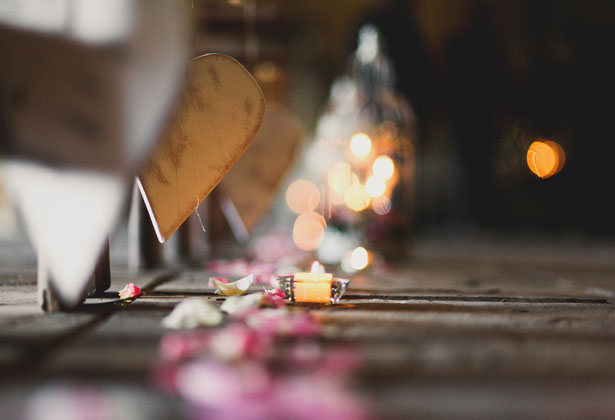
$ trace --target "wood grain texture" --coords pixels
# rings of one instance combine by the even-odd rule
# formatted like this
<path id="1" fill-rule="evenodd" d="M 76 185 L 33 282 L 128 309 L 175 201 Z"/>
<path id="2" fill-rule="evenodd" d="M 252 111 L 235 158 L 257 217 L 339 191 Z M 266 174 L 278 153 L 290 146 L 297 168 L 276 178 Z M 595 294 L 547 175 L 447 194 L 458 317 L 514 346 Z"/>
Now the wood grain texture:
<path id="1" fill-rule="evenodd" d="M 224 192 L 231 200 L 235 206 L 246 228 L 250 232 L 256 227 L 266 213 L 277 192 L 280 183 L 291 167 L 301 143 L 303 132 L 301 125 L 287 110 L 278 105 L 272 105 L 268 108 L 261 128 L 244 154 L 220 184 Z"/>
<path id="2" fill-rule="evenodd" d="M 367 403 L 374 418 L 471 420 L 506 419 L 615 419 L 615 308 L 612 303 L 615 292 L 615 264 L 612 257 L 615 247 L 562 246 L 533 247 L 528 243 L 511 246 L 462 242 L 460 249 L 449 242 L 416 241 L 413 260 L 393 267 L 389 272 L 366 271 L 352 278 L 350 288 L 338 305 L 296 304 L 290 310 L 312 314 L 322 328 L 312 347 L 322 355 L 351 354 L 360 359 L 349 385 Z M 89 299 L 77 312 L 44 315 L 36 311 L 34 277 L 29 259 L 19 258 L 15 245 L 3 249 L 0 243 L 0 373 L 0 418 L 5 419 L 25 405 L 43 378 L 59 380 L 70 375 L 98 387 L 108 384 L 116 389 L 137 383 L 142 394 L 161 403 L 160 409 L 177 410 L 170 415 L 159 413 L 142 418 L 182 418 L 176 399 L 171 401 L 149 386 L 146 379 L 157 362 L 159 340 L 165 333 L 160 322 L 178 302 L 196 295 L 218 306 L 226 298 L 215 295 L 207 280 L 213 274 L 200 269 L 138 276 L 116 269 L 106 298 Z M 276 345 L 271 364 L 284 367 L 296 357 L 295 346 L 306 341 L 289 337 Z M 128 282 L 135 282 L 145 294 L 130 305 L 104 305 Z M 148 402 L 139 399 L 139 411 Z M 258 284 L 250 291 L 263 291 Z"/>
<path id="3" fill-rule="evenodd" d="M 200 203 L 222 179 L 245 150 L 259 129 L 265 113 L 265 101 L 259 86 L 249 73 L 233 58 L 218 54 L 209 54 L 194 59 L 190 66 L 190 74 L 184 97 L 157 150 L 138 179 L 141 191 L 160 242 L 166 241 L 188 217 Z"/>

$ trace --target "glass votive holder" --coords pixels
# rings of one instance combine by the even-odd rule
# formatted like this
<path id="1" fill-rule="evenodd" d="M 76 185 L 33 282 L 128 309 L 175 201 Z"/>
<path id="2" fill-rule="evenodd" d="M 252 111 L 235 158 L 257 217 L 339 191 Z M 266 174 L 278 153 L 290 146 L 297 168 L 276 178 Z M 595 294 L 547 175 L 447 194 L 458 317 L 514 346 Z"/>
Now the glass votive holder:
<path id="1" fill-rule="evenodd" d="M 336 304 L 345 292 L 349 283 L 349 279 L 334 278 L 330 281 L 296 281 L 293 275 L 286 276 L 277 276 L 278 285 L 287 299 L 293 302 L 302 303 L 321 303 Z"/>

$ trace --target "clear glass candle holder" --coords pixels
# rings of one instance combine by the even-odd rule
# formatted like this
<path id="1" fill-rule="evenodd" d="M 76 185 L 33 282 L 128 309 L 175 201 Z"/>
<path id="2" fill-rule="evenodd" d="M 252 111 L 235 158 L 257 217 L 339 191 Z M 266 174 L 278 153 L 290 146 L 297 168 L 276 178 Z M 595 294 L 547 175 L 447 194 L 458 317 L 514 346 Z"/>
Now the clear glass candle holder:
<path id="1" fill-rule="evenodd" d="M 287 276 L 278 276 L 277 279 L 279 287 L 283 292 L 286 298 L 293 302 L 318 303 L 336 304 L 345 292 L 349 283 L 349 279 L 334 278 L 330 281 L 296 281 L 293 275 Z"/>

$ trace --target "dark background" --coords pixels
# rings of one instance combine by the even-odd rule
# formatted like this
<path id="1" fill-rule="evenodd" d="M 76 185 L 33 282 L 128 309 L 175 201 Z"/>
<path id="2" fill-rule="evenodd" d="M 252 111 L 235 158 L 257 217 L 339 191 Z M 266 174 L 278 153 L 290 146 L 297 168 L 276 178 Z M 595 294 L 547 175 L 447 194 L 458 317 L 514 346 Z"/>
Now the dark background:
<path id="1" fill-rule="evenodd" d="M 418 169 L 417 232 L 428 235 L 433 232 L 483 232 L 561 236 L 613 237 L 615 233 L 613 189 L 615 144 L 612 126 L 615 67 L 613 56 L 615 2 L 608 0 L 312 0 L 308 1 L 268 0 L 195 0 L 192 12 L 195 22 L 194 55 L 217 51 L 239 58 L 259 80 L 268 102 L 284 105 L 299 118 L 310 136 L 326 103 L 332 81 L 347 71 L 349 57 L 355 48 L 358 29 L 369 21 L 379 26 L 397 74 L 397 89 L 408 99 L 416 113 L 418 129 L 416 144 Z M 566 164 L 562 171 L 549 179 L 540 179 L 529 171 L 526 161 L 527 148 L 539 136 L 558 142 L 566 151 Z M 277 72 L 275 80 L 261 71 L 264 64 L 273 64 Z"/>
<path id="2" fill-rule="evenodd" d="M 451 158 L 448 163 L 456 166 L 446 199 L 432 206 L 428 206 L 431 184 L 427 178 L 434 169 L 423 165 L 419 182 L 423 203 L 419 204 L 422 226 L 439 225 L 473 226 L 488 230 L 535 231 L 550 233 L 584 233 L 594 235 L 613 235 L 615 225 L 611 221 L 615 208 L 611 193 L 614 179 L 612 125 L 613 76 L 615 72 L 613 57 L 613 2 L 571 1 L 465 2 L 459 21 L 446 38 L 437 53 L 422 41 L 411 13 L 411 2 L 396 1 L 368 18 L 381 28 L 397 70 L 399 88 L 415 107 L 420 127 L 419 143 L 424 154 L 430 152 L 430 142 L 439 142 Z M 539 179 L 528 170 L 525 159 L 528 145 L 540 135 L 560 143 L 568 153 L 564 171 L 548 179 Z M 436 134 L 445 126 L 447 141 L 437 141 Z"/>
<path id="3" fill-rule="evenodd" d="M 279 26 L 263 25 L 258 29 L 264 39 L 289 39 L 284 45 L 286 55 L 280 60 L 288 70 L 290 105 L 311 129 L 325 100 L 329 83 L 346 70 L 348 56 L 356 46 L 356 34 L 362 23 L 373 22 L 380 28 L 397 72 L 397 87 L 413 105 L 417 116 L 419 135 L 417 142 L 419 172 L 418 223 L 420 233 L 438 230 L 468 230 L 561 235 L 612 236 L 615 232 L 615 200 L 611 199 L 614 172 L 613 157 L 615 150 L 612 129 L 614 60 L 613 51 L 615 4 L 609 1 L 558 1 L 532 0 L 510 1 L 417 1 L 312 2 L 308 5 L 283 2 L 259 3 L 273 5 L 281 15 Z M 540 179 L 531 173 L 526 164 L 527 148 L 539 136 L 559 142 L 568 157 L 564 169 L 550 179 Z M 310 77 L 320 82 L 320 96 L 313 100 L 312 109 L 304 104 L 310 99 L 300 85 Z"/>

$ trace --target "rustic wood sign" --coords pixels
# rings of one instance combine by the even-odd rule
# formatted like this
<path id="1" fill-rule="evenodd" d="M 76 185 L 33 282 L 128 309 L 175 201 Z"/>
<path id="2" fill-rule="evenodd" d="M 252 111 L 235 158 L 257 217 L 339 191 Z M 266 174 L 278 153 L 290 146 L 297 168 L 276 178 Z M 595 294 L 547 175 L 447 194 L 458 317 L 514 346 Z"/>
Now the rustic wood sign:
<path id="1" fill-rule="evenodd" d="M 45 310 L 76 307 L 86 295 L 92 272 L 102 272 L 95 267 L 106 247 L 108 236 L 120 219 L 129 187 L 142 164 L 154 146 L 184 80 L 189 36 L 189 12 L 184 2 L 143 2 L 135 0 L 96 2 L 83 2 L 22 0 L 17 2 L 0 2 L 0 169 L 6 189 L 37 255 L 40 305 Z"/>
<path id="2" fill-rule="evenodd" d="M 286 109 L 278 105 L 269 105 L 262 126 L 247 151 L 222 181 L 220 186 L 224 192 L 234 204 L 247 231 L 251 232 L 261 220 L 269 208 L 281 181 L 292 165 L 302 140 L 303 132 L 301 125 Z"/>
<path id="3" fill-rule="evenodd" d="M 191 64 L 188 84 L 185 95 L 156 152 L 137 181 L 160 243 L 165 242 L 189 216 L 226 174 L 245 150 L 259 129 L 265 113 L 265 101 L 259 86 L 246 69 L 233 58 L 218 54 L 208 54 L 194 59 Z"/>

